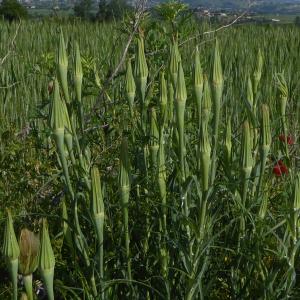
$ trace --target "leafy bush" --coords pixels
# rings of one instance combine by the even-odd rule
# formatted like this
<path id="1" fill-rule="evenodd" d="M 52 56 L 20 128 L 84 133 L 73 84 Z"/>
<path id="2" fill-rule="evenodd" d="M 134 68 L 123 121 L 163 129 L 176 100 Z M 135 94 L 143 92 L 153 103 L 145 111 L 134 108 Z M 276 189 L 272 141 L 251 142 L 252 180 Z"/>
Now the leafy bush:
<path id="1" fill-rule="evenodd" d="M 7 21 L 12 21 L 17 19 L 26 18 L 28 17 L 28 13 L 26 8 L 16 0 L 3 0 L 0 6 L 0 15 L 3 15 L 4 19 L 9 20 Z"/>

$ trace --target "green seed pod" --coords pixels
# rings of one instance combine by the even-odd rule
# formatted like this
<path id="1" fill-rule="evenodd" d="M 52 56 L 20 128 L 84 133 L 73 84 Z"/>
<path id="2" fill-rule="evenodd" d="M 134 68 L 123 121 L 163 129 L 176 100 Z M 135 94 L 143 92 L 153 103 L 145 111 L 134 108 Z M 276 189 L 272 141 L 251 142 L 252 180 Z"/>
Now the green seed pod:
<path id="1" fill-rule="evenodd" d="M 162 133 L 167 121 L 167 113 L 168 95 L 166 81 L 164 76 L 164 72 L 162 72 L 160 78 L 160 102 L 159 100 L 160 106 L 160 127 L 161 133 Z"/>
<path id="2" fill-rule="evenodd" d="M 131 60 L 129 59 L 127 62 L 126 81 L 126 95 L 130 111 L 131 118 L 132 117 L 133 117 L 134 99 L 135 99 L 136 87 L 133 75 L 132 70 Z"/>
<path id="3" fill-rule="evenodd" d="M 219 48 L 218 40 L 216 40 L 214 60 L 213 73 L 213 110 L 214 114 L 213 129 L 213 147 L 211 173 L 211 181 L 213 184 L 215 176 L 217 165 L 217 151 L 219 136 L 219 130 L 220 114 L 221 102 L 223 90 L 224 82 L 220 55 Z"/>
<path id="4" fill-rule="evenodd" d="M 171 76 L 171 79 L 174 90 L 175 89 L 177 84 L 178 70 L 178 65 L 180 61 L 181 63 L 181 58 L 179 52 L 178 45 L 176 41 L 174 41 L 170 48 L 170 55 L 169 68 L 169 72 Z"/>
<path id="5" fill-rule="evenodd" d="M 94 166 L 91 170 L 92 188 L 92 204 L 91 202 L 92 215 L 96 225 L 97 231 L 97 235 L 99 242 L 101 239 L 101 243 L 103 243 L 103 234 L 104 212 L 104 205 L 101 186 L 100 176 L 98 168 Z"/>
<path id="6" fill-rule="evenodd" d="M 271 132 L 269 116 L 269 107 L 265 104 L 262 105 L 261 114 L 261 118 L 260 139 L 260 158 L 261 162 L 260 167 L 259 182 L 257 188 L 257 196 L 259 196 L 262 186 L 266 163 L 268 155 L 270 150 L 271 142 Z"/>
<path id="7" fill-rule="evenodd" d="M 18 268 L 20 251 L 13 225 L 13 221 L 10 210 L 7 210 L 7 217 L 2 248 L 2 252 L 7 264 L 11 278 L 13 287 L 13 300 L 17 300 L 18 296 L 17 294 L 18 284 Z"/>
<path id="8" fill-rule="evenodd" d="M 214 98 L 215 106 L 219 107 L 221 98 L 222 96 L 224 82 L 222 69 L 220 53 L 219 48 L 219 44 L 217 39 L 216 41 L 214 57 L 213 76 L 213 86 Z"/>
<path id="9" fill-rule="evenodd" d="M 296 244 L 299 239 L 300 234 L 300 222 L 299 218 L 300 212 L 300 174 L 297 174 L 295 181 L 294 192 L 294 197 L 292 214 L 293 224 L 292 223 L 293 232 L 292 234 L 293 238 L 293 242 Z"/>
<path id="10" fill-rule="evenodd" d="M 69 220 L 66 203 L 66 199 L 63 199 L 62 204 L 62 210 L 63 228 L 63 233 L 66 243 L 71 250 L 73 251 L 73 246 L 71 232 L 68 222 L 69 222 Z"/>
<path id="11" fill-rule="evenodd" d="M 167 211 L 166 204 L 166 180 L 167 176 L 166 174 L 165 157 L 165 153 L 163 141 L 162 139 L 159 146 L 158 157 L 158 181 L 160 196 L 162 204 L 162 208 L 164 219 L 166 216 L 166 209 Z M 164 220 L 164 225 L 166 222 L 166 220 Z"/>
<path id="12" fill-rule="evenodd" d="M 268 105 L 264 104 L 262 106 L 261 115 L 262 113 L 261 120 L 261 137 L 260 141 L 261 151 L 265 152 L 266 154 L 267 155 L 270 149 L 271 143 L 271 131 L 269 113 L 269 109 Z"/>
<path id="13" fill-rule="evenodd" d="M 202 118 L 203 122 L 207 123 L 209 121 L 210 117 L 212 104 L 211 97 L 211 92 L 210 87 L 208 81 L 206 77 L 204 77 L 204 89 L 202 105 L 202 110 L 201 108 L 202 114 Z"/>
<path id="14" fill-rule="evenodd" d="M 174 90 L 172 82 L 171 77 L 169 74 L 167 79 L 168 97 L 168 120 L 169 122 L 173 122 L 174 114 Z"/>
<path id="15" fill-rule="evenodd" d="M 152 168 L 155 169 L 157 165 L 157 157 L 159 146 L 159 135 L 158 126 L 157 122 L 156 111 L 154 107 L 153 106 L 150 110 L 150 132 L 149 147 L 151 160 Z"/>
<path id="16" fill-rule="evenodd" d="M 96 230 L 97 238 L 98 242 L 99 264 L 99 273 L 102 280 L 104 276 L 103 253 L 104 231 L 104 221 L 105 215 L 103 198 L 101 186 L 100 176 L 98 168 L 94 166 L 91 170 L 92 190 L 92 204 L 91 202 L 92 215 L 94 222 Z"/>
<path id="17" fill-rule="evenodd" d="M 257 97 L 258 86 L 260 82 L 262 74 L 263 64 L 263 58 L 262 54 L 261 49 L 259 49 L 257 57 L 257 62 L 256 67 L 254 71 L 253 78 L 253 90 L 255 98 L 255 101 L 257 101 Z"/>
<path id="18" fill-rule="evenodd" d="M 130 193 L 130 170 L 129 157 L 127 139 L 123 137 L 122 141 L 120 159 L 119 181 L 120 201 L 122 209 L 123 217 L 123 222 L 125 242 L 126 251 L 127 265 L 127 275 L 129 280 L 131 280 L 131 271 L 130 248 L 130 240 L 128 218 L 128 205 Z"/>
<path id="19" fill-rule="evenodd" d="M 251 140 L 250 129 L 248 121 L 245 121 L 243 125 L 243 135 L 242 140 L 241 159 L 241 165 L 242 171 L 244 175 L 244 180 L 248 180 L 250 176 L 253 162 L 251 150 Z"/>
<path id="20" fill-rule="evenodd" d="M 82 97 L 82 85 L 83 73 L 82 68 L 81 57 L 78 43 L 76 41 L 75 46 L 75 63 L 74 80 L 76 97 L 78 102 L 81 103 Z"/>
<path id="21" fill-rule="evenodd" d="M 38 258 L 40 242 L 38 235 L 34 233 L 27 229 L 22 229 L 20 234 L 19 243 L 20 252 L 19 263 L 19 272 L 23 275 L 23 279 L 28 299 L 29 300 L 33 300 L 32 276 L 32 273 L 37 269 L 38 265 Z"/>
<path id="22" fill-rule="evenodd" d="M 252 82 L 250 77 L 248 77 L 247 86 L 247 99 L 249 106 L 254 114 L 255 111 L 254 104 L 254 98 L 253 93 Z"/>
<path id="23" fill-rule="evenodd" d="M 279 96 L 279 106 L 280 114 L 282 118 L 285 118 L 287 101 L 288 97 L 288 88 L 287 83 L 285 79 L 283 74 L 277 74 L 275 78 Z"/>
<path id="24" fill-rule="evenodd" d="M 63 92 L 66 102 L 69 103 L 70 101 L 69 93 L 68 88 L 68 81 L 67 77 L 68 69 L 68 60 L 63 34 L 61 30 L 60 37 L 58 51 L 58 65 L 57 63 L 58 71 L 58 76 Z"/>
<path id="25" fill-rule="evenodd" d="M 186 104 L 187 94 L 184 75 L 181 62 L 179 63 L 178 72 L 178 77 L 176 89 L 175 100 L 176 120 L 179 137 L 179 152 L 180 154 L 181 174 L 183 178 L 185 177 L 184 156 L 185 156 L 184 125 L 185 106 Z"/>
<path id="26" fill-rule="evenodd" d="M 61 100 L 59 90 L 59 85 L 57 80 L 55 80 L 54 87 L 54 96 L 53 101 L 51 105 L 50 118 L 50 125 L 52 129 L 53 133 L 53 137 L 55 141 L 60 161 L 62 167 L 66 182 L 68 188 L 71 194 L 73 194 L 71 183 L 69 175 L 67 160 L 65 153 L 65 146 L 64 148 L 65 142 L 70 153 L 73 154 L 72 145 L 72 136 L 70 136 L 70 127 L 71 127 L 65 103 Z"/>
<path id="27" fill-rule="evenodd" d="M 201 174 L 202 186 L 203 192 L 207 192 L 209 187 L 209 178 L 211 159 L 210 157 L 211 153 L 211 149 L 208 132 L 207 124 L 203 122 L 202 123 L 200 129 L 200 138 L 199 143 L 200 141 L 199 147 L 201 166 Z"/>
<path id="28" fill-rule="evenodd" d="M 198 47 L 197 46 L 195 54 L 194 73 L 194 89 L 196 104 L 198 115 L 198 123 L 200 127 L 201 117 L 201 105 L 203 95 L 203 91 L 204 81 L 203 74 L 200 61 L 200 55 Z"/>
<path id="29" fill-rule="evenodd" d="M 144 104 L 145 98 L 147 81 L 148 73 L 148 68 L 144 51 L 144 41 L 142 37 L 143 36 L 139 36 L 137 43 L 136 53 L 135 68 L 135 76 L 138 88 L 138 92 L 139 92 L 141 98 L 142 104 Z"/>
<path id="30" fill-rule="evenodd" d="M 21 230 L 19 241 L 20 255 L 19 270 L 22 275 L 27 275 L 31 274 L 37 269 L 38 265 L 38 255 L 40 243 L 39 236 L 26 228 Z"/>
<path id="31" fill-rule="evenodd" d="M 49 236 L 48 227 L 46 219 L 43 219 L 43 222 L 40 248 L 39 263 L 39 268 L 44 281 L 47 292 L 48 298 L 49 300 L 53 300 L 54 298 L 53 283 L 54 275 L 55 259 Z"/>
<path id="32" fill-rule="evenodd" d="M 229 170 L 230 168 L 231 157 L 232 147 L 232 132 L 231 123 L 231 119 L 229 116 L 226 121 L 226 125 L 225 140 L 225 162 L 227 166 L 226 169 Z"/>

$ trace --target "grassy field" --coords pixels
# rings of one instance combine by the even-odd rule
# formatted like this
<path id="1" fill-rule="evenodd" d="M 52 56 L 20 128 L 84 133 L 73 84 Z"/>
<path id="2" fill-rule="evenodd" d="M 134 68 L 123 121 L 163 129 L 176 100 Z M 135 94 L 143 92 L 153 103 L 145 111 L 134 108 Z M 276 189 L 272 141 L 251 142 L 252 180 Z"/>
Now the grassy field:
<path id="1" fill-rule="evenodd" d="M 193 19 L 177 19 L 173 24 L 147 16 L 142 22 L 130 45 L 124 62 L 114 77 L 110 77 L 121 59 L 133 26 L 130 19 L 115 23 L 68 22 L 57 19 L 24 22 L 0 24 L 0 59 L 8 55 L 0 66 L 0 232 L 3 258 L 0 262 L 0 299 L 36 299 L 43 299 L 42 292 L 49 299 L 294 299 L 300 298 L 299 283 L 299 217 L 300 201 L 299 145 L 300 99 L 299 81 L 300 71 L 300 29 L 292 25 L 279 26 L 241 25 L 210 33 L 210 24 L 199 23 Z"/>

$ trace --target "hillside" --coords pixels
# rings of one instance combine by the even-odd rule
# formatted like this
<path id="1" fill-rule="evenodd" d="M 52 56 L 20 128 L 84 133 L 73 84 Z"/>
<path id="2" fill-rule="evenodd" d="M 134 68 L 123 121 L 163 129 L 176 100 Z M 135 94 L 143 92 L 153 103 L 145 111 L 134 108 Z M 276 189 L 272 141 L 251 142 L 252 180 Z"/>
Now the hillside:
<path id="1" fill-rule="evenodd" d="M 257 12 L 264 13 L 271 13 L 288 14 L 286 13 L 296 14 L 300 13 L 300 0 L 257 0 L 255 5 L 253 5 L 252 10 Z M 219 9 L 242 9 L 247 7 L 249 1 L 241 0 L 185 0 L 193 7 L 197 7 L 202 6 L 206 8 Z"/>

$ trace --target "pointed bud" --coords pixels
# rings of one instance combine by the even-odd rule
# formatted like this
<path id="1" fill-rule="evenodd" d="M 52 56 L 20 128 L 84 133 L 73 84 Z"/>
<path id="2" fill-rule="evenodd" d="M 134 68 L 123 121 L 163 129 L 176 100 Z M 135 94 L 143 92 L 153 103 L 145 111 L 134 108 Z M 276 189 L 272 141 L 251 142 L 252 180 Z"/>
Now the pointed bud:
<path id="1" fill-rule="evenodd" d="M 198 114 L 198 122 L 200 122 L 201 116 L 201 104 L 203 95 L 203 91 L 204 81 L 203 74 L 200 61 L 200 55 L 198 47 L 197 46 L 195 54 L 194 73 L 194 88 L 196 103 Z"/>
<path id="2" fill-rule="evenodd" d="M 248 178 L 249 178 L 252 168 L 252 163 L 253 163 L 252 159 L 251 146 L 251 138 L 250 129 L 248 121 L 245 121 L 243 125 L 242 145 L 241 154 L 241 164 L 242 170 L 245 175 L 246 180 Z"/>
<path id="3" fill-rule="evenodd" d="M 42 234 L 41 239 L 40 250 L 39 261 L 39 265 L 40 271 L 44 281 L 47 292 L 48 298 L 50 300 L 54 300 L 53 281 L 54 276 L 55 258 L 51 244 L 49 235 L 47 222 L 46 219 L 43 219 Z"/>
<path id="4" fill-rule="evenodd" d="M 133 112 L 134 102 L 136 90 L 136 87 L 133 75 L 131 61 L 129 58 L 127 62 L 126 81 L 126 95 L 128 103 L 131 113 Z"/>
<path id="5" fill-rule="evenodd" d="M 31 274 L 37 269 L 38 265 L 38 257 L 40 242 L 38 235 L 29 230 L 25 228 L 21 230 L 19 241 L 20 254 L 19 263 L 19 270 L 21 274 L 26 276 Z"/>
<path id="6" fill-rule="evenodd" d="M 141 101 L 144 102 L 145 100 L 146 89 L 148 73 L 148 68 L 144 51 L 144 41 L 141 35 L 138 39 L 136 51 L 135 70 L 135 76 L 138 88 L 139 94 L 140 92 Z"/>
<path id="7" fill-rule="evenodd" d="M 82 96 L 82 85 L 83 73 L 82 68 L 81 57 L 78 43 L 76 41 L 75 46 L 75 63 L 74 80 L 76 97 L 78 102 L 81 102 Z"/>
<path id="8" fill-rule="evenodd" d="M 70 101 L 68 87 L 68 81 L 67 77 L 68 69 L 68 59 L 66 51 L 65 43 L 63 35 L 63 33 L 61 30 L 60 37 L 58 51 L 58 66 L 57 64 L 58 70 L 58 77 L 61 84 L 64 96 L 67 103 L 71 102 Z"/>
<path id="9" fill-rule="evenodd" d="M 211 97 L 211 90 L 207 79 L 205 76 L 204 81 L 204 89 L 202 107 L 202 117 L 204 122 L 208 122 L 210 117 L 212 104 Z"/>
<path id="10" fill-rule="evenodd" d="M 207 125 L 205 122 L 202 122 L 200 130 L 200 143 L 199 148 L 201 163 L 201 172 L 202 186 L 203 192 L 207 192 L 209 185 L 209 175 L 210 171 L 211 157 L 210 158 L 211 153 L 211 149 L 208 132 Z"/>
<path id="11" fill-rule="evenodd" d="M 157 164 L 157 155 L 159 147 L 159 135 L 158 126 L 157 122 L 156 111 L 154 107 L 153 106 L 150 110 L 150 132 L 149 147 L 151 160 L 152 168 L 156 168 Z"/>
<path id="12" fill-rule="evenodd" d="M 167 113 L 168 95 L 166 81 L 164 76 L 164 72 L 162 72 L 160 78 L 160 118 L 160 123 L 161 129 L 162 131 L 164 126 L 165 126 L 167 119 Z"/>
<path id="13" fill-rule="evenodd" d="M 7 217 L 3 243 L 2 248 L 2 252 L 7 264 L 11 278 L 13 286 L 13 300 L 17 300 L 17 296 L 18 274 L 18 267 L 20 251 L 13 225 L 13 222 L 10 210 L 7 210 Z"/>

